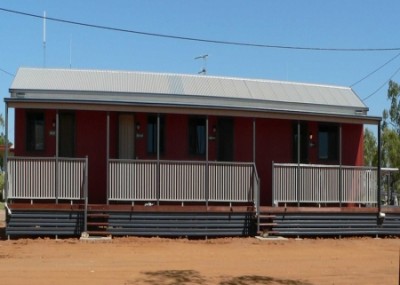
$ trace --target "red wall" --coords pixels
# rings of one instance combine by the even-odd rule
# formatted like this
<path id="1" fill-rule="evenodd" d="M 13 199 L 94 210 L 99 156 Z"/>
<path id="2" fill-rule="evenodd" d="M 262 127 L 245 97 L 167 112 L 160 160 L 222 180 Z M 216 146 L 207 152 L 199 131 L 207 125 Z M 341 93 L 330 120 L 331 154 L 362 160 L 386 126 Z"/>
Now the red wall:
<path id="1" fill-rule="evenodd" d="M 342 163 L 345 165 L 351 165 L 362 166 L 364 165 L 363 144 L 363 125 L 342 124 L 342 129 L 343 150 L 342 155 Z"/>
<path id="2" fill-rule="evenodd" d="M 104 203 L 106 199 L 106 123 L 107 113 L 96 111 L 76 111 L 76 157 L 89 157 L 89 187 L 90 203 Z M 279 163 L 286 163 L 293 162 L 293 121 L 289 120 L 267 119 L 256 119 L 256 164 L 261 183 L 261 205 L 272 205 L 272 161 Z M 205 156 L 199 157 L 189 155 L 188 140 L 188 115 L 165 115 L 165 152 L 159 157 L 166 160 L 205 160 Z M 45 113 L 46 136 L 45 141 L 45 150 L 40 152 L 27 152 L 25 144 L 26 115 L 24 110 L 16 109 L 15 114 L 15 156 L 55 156 L 55 136 L 50 133 L 55 130 L 54 125 L 57 112 L 50 110 Z M 253 162 L 253 118 L 234 118 L 234 161 L 243 162 Z M 344 165 L 363 165 L 363 125 L 342 124 L 343 153 L 342 158 Z M 147 128 L 147 114 L 138 113 L 134 115 L 136 124 L 140 124 L 139 135 L 135 140 L 135 154 L 138 159 L 156 159 L 155 155 L 149 155 L 146 148 Z M 118 153 L 118 113 L 110 113 L 110 158 L 116 158 Z M 214 161 L 217 157 L 217 142 L 213 127 L 217 125 L 218 117 L 209 116 L 209 160 Z M 308 130 L 313 136 L 316 146 L 309 148 L 309 163 L 321 163 L 318 159 L 318 122 L 308 122 Z"/>
<path id="3" fill-rule="evenodd" d="M 287 120 L 265 119 L 257 119 L 256 124 L 257 133 L 256 138 L 256 161 L 257 169 L 261 184 L 261 191 L 260 200 L 262 205 L 272 205 L 272 162 L 283 163 L 287 163 L 292 162 L 292 121 Z"/>

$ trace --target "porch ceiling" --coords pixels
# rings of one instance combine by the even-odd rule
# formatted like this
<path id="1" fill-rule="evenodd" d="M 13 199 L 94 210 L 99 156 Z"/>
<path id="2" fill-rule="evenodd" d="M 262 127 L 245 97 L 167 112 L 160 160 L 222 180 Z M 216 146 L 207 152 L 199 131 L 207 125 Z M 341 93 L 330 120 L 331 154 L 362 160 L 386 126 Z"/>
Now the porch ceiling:
<path id="1" fill-rule="evenodd" d="M 351 88 L 322 85 L 260 80 L 191 75 L 165 74 L 116 71 L 45 69 L 20 68 L 10 89 L 11 98 L 6 99 L 10 107 L 18 108 L 22 107 L 37 108 L 125 111 L 147 111 L 165 113 L 171 112 L 178 113 L 280 118 L 297 119 L 303 119 L 312 118 L 313 120 L 343 122 L 378 124 L 381 118 L 366 116 L 368 109 L 358 97 Z"/>

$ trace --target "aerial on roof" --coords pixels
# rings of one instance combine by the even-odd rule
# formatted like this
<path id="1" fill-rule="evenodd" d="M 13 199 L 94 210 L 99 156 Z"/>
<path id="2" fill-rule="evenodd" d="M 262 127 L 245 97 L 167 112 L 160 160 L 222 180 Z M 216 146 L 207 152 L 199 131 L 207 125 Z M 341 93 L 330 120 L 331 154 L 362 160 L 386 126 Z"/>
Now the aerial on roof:
<path id="1" fill-rule="evenodd" d="M 11 98 L 19 99 L 59 101 L 94 102 L 116 102 L 130 104 L 168 104 L 176 106 L 195 106 L 219 108 L 230 108 L 252 110 L 263 110 L 320 113 L 325 113 L 341 115 L 366 115 L 368 109 L 351 88 L 347 87 L 254 79 L 220 77 L 214 76 L 120 71 L 31 68 L 20 68 L 10 88 Z"/>

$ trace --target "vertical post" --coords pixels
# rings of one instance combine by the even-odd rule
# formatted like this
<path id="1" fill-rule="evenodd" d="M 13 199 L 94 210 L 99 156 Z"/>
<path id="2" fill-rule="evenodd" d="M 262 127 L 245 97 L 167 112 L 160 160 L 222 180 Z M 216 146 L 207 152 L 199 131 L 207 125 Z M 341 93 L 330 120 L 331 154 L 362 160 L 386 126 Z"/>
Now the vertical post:
<path id="1" fill-rule="evenodd" d="M 275 203 L 275 195 L 276 197 L 275 192 L 276 190 L 274 184 L 275 180 L 274 176 L 275 178 L 275 164 L 273 160 L 272 162 L 272 177 L 271 181 L 272 185 L 271 190 L 272 188 L 272 206 L 278 206 L 278 203 Z"/>
<path id="2" fill-rule="evenodd" d="M 253 150 L 253 162 L 255 165 L 256 161 L 256 120 L 257 119 L 253 118 L 253 148 L 252 146 Z"/>
<path id="3" fill-rule="evenodd" d="M 85 201 L 84 216 L 84 232 L 87 232 L 87 224 L 88 206 L 88 156 L 86 156 L 85 161 L 85 176 L 84 181 L 85 179 L 84 188 L 84 197 Z"/>
<path id="4" fill-rule="evenodd" d="M 340 208 L 342 206 L 343 196 L 343 179 L 342 156 L 342 124 L 340 124 L 339 127 L 339 190 L 339 204 Z"/>
<path id="5" fill-rule="evenodd" d="M 59 175 L 58 171 L 59 167 L 59 110 L 57 110 L 56 113 L 56 150 L 55 169 L 55 192 L 56 204 L 58 204 L 58 200 L 59 184 Z"/>
<path id="6" fill-rule="evenodd" d="M 299 208 L 300 204 L 300 163 L 301 159 L 300 154 L 301 146 L 300 148 L 301 141 L 301 137 L 300 139 L 301 134 L 300 127 L 300 121 L 297 121 L 297 176 L 296 183 L 297 191 L 296 189 L 297 195 L 297 205 Z"/>
<path id="7" fill-rule="evenodd" d="M 158 112 L 157 117 L 157 205 L 159 205 L 160 201 L 161 191 L 160 178 L 160 115 Z"/>
<path id="8" fill-rule="evenodd" d="M 107 172 L 106 177 L 106 181 L 107 185 L 106 185 L 107 205 L 109 204 L 110 192 L 110 171 L 109 167 L 110 151 L 110 114 L 111 113 L 107 112 L 106 127 L 106 170 Z"/>
<path id="9" fill-rule="evenodd" d="M 8 104 L 9 103 L 5 102 L 5 151 L 3 165 L 3 169 L 5 174 L 4 179 L 4 184 L 5 186 L 4 191 L 5 191 L 4 195 L 4 199 L 7 203 L 8 195 L 8 189 L 9 191 L 8 184 L 8 154 L 9 150 L 8 135 Z"/>
<path id="10" fill-rule="evenodd" d="M 382 212 L 381 211 L 381 168 L 381 122 L 379 121 L 377 133 L 378 143 L 377 147 L 378 155 L 377 160 L 378 158 L 377 180 L 377 197 L 378 209 L 378 213 Z"/>
<path id="11" fill-rule="evenodd" d="M 206 121 L 206 158 L 205 181 L 205 193 L 206 205 L 208 208 L 209 192 L 209 118 L 207 114 Z"/>
<path id="12" fill-rule="evenodd" d="M 257 221 L 258 227 L 259 227 L 259 223 L 260 203 L 260 188 L 256 180 L 256 132 L 256 118 L 253 118 L 253 139 L 252 137 L 253 143 L 252 149 L 253 151 L 253 179 L 254 195 L 253 199 L 255 199 L 254 204 L 256 208 Z M 259 228 L 257 230 L 259 231 Z"/>

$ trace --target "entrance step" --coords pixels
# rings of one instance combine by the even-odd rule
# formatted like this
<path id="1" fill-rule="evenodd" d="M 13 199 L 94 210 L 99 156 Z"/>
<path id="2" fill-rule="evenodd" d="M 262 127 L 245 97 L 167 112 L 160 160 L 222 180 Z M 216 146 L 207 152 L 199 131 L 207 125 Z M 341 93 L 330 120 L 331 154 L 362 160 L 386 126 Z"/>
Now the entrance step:
<path id="1" fill-rule="evenodd" d="M 275 227 L 279 225 L 273 220 L 277 217 L 276 216 L 268 213 L 260 213 L 260 214 L 257 219 L 257 227 L 258 229 L 257 234 L 262 237 L 266 237 L 273 236 L 278 234 L 278 232 L 274 230 L 274 226 Z"/>
<path id="2" fill-rule="evenodd" d="M 89 210 L 87 214 L 87 232 L 89 236 L 108 236 L 111 234 L 108 232 L 109 226 L 109 214 L 98 210 Z"/>

